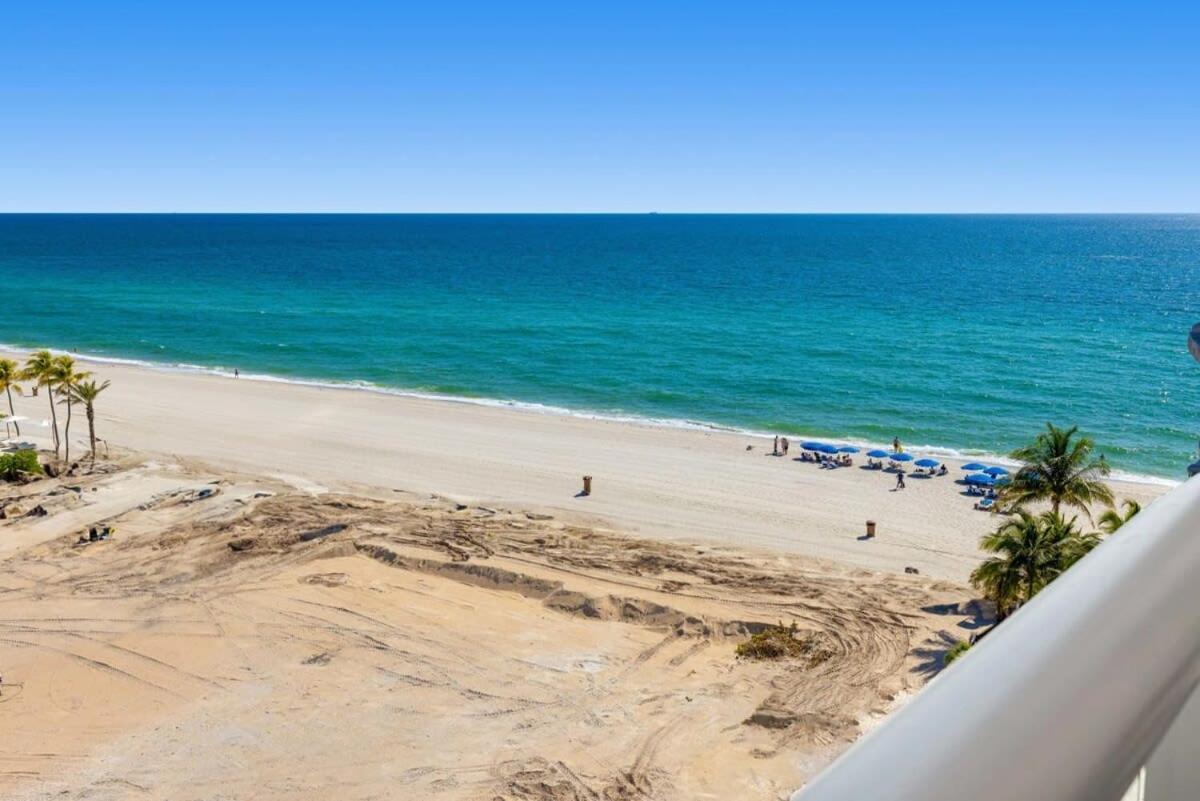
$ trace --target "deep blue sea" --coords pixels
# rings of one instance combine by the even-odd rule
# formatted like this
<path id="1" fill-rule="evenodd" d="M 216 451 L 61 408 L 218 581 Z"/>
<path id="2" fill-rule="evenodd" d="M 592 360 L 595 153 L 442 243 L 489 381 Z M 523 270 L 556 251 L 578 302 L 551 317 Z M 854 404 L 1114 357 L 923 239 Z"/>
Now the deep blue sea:
<path id="1" fill-rule="evenodd" d="M 1192 216 L 160 215 L 0 215 L 0 281 L 6 300 L 0 319 L 0 343 L 70 349 L 94 355 L 305 380 L 540 405 L 573 411 L 869 442 L 891 442 L 965 452 L 1005 452 L 1031 438 L 1046 421 L 1082 426 L 1116 467 L 1128 472 L 1180 479 L 1200 433 L 1200 367 L 1186 352 L 1187 329 L 1200 318 L 1200 217 Z"/>

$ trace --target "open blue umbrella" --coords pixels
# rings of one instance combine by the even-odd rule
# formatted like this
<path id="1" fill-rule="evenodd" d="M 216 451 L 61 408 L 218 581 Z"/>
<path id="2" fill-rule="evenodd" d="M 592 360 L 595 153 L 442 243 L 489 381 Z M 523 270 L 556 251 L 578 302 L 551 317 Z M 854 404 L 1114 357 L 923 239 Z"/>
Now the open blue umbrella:
<path id="1" fill-rule="evenodd" d="M 826 444 L 816 441 L 805 441 L 801 443 L 802 449 L 807 450 L 819 450 Z"/>
<path id="2" fill-rule="evenodd" d="M 961 466 L 961 469 L 965 471 L 980 471 L 984 470 L 986 466 L 984 464 L 976 462 L 971 462 Z"/>
<path id="3" fill-rule="evenodd" d="M 995 466 L 988 467 L 981 472 L 997 477 L 1002 475 L 1006 475 L 1010 472 L 1003 467 Z"/>
<path id="4" fill-rule="evenodd" d="M 900 452 L 889 454 L 889 458 L 894 461 L 905 462 L 913 461 L 915 457 L 907 453 Z"/>
<path id="5" fill-rule="evenodd" d="M 861 452 L 859 448 L 854 446 L 847 445 L 837 448 L 838 452 L 843 453 L 850 453 L 852 454 Z"/>
<path id="6" fill-rule="evenodd" d="M 940 462 L 931 458 L 923 458 L 915 461 L 915 465 L 924 468 L 931 468 L 939 466 Z"/>
<path id="7" fill-rule="evenodd" d="M 973 473 L 966 476 L 964 480 L 967 484 L 977 486 L 994 486 L 997 480 L 991 475 L 984 473 Z"/>
<path id="8" fill-rule="evenodd" d="M 873 458 L 880 459 L 888 457 L 890 455 L 888 451 L 883 450 L 879 449 L 868 451 L 867 456 Z"/>
<path id="9" fill-rule="evenodd" d="M 839 450 L 836 446 L 828 444 L 821 444 L 814 449 L 822 453 L 828 454 L 832 455 L 838 453 Z"/>

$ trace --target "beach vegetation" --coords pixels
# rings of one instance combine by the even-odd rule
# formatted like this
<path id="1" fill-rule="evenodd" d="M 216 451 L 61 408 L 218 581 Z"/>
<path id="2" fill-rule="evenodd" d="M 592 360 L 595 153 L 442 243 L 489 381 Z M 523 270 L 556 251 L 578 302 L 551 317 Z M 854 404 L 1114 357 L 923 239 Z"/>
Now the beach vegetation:
<path id="1" fill-rule="evenodd" d="M 0 454 L 0 479 L 7 481 L 17 481 L 29 476 L 39 476 L 43 474 L 43 470 L 37 456 L 36 452 L 31 450 Z"/>
<path id="2" fill-rule="evenodd" d="M 13 389 L 20 395 L 22 391 L 18 381 L 22 380 L 20 368 L 16 362 L 10 359 L 0 359 L 0 386 L 7 398 L 9 409 L 9 416 L 16 416 L 12 397 Z M 20 436 L 20 423 L 14 423 L 16 434 Z"/>
<path id="3" fill-rule="evenodd" d="M 52 436 L 56 459 L 60 451 L 60 445 L 55 404 L 54 381 L 55 369 L 55 358 L 49 350 L 40 350 L 29 356 L 20 375 L 21 380 L 32 381 L 38 386 L 46 387 L 51 413 Z"/>
<path id="4" fill-rule="evenodd" d="M 1106 510 L 1098 519 L 1098 528 L 1105 534 L 1112 535 L 1141 511 L 1141 506 L 1136 500 L 1126 499 L 1121 505 L 1122 511 L 1114 508 Z"/>
<path id="5" fill-rule="evenodd" d="M 89 371 L 77 371 L 75 360 L 70 356 L 65 354 L 54 358 L 50 374 L 51 386 L 59 391 L 61 402 L 66 405 L 67 413 L 63 438 L 64 461 L 70 462 L 70 450 L 69 435 L 72 418 L 72 409 L 76 401 L 70 390 L 73 386 L 91 375 Z"/>
<path id="6" fill-rule="evenodd" d="M 967 652 L 971 646 L 969 642 L 965 641 L 957 641 L 943 656 L 943 665 L 948 666 Z"/>
<path id="7" fill-rule="evenodd" d="M 979 546 L 985 551 L 993 554 L 973 571 L 970 578 L 972 585 L 996 605 L 997 622 L 1003 620 L 1020 606 L 1028 601 L 1097 545 L 1100 540 L 1099 534 L 1082 532 L 1077 526 L 1075 517 L 1068 519 L 1057 511 L 1051 510 L 1036 515 L 1019 508 L 1013 518 L 1005 522 L 994 532 L 983 537 Z"/>
<path id="8" fill-rule="evenodd" d="M 99 384 L 93 379 L 79 380 L 69 386 L 67 391 L 72 402 L 82 404 L 85 409 L 88 424 L 91 460 L 94 465 L 96 457 L 95 412 L 95 403 L 100 394 L 110 386 L 110 382 L 106 380 Z"/>
<path id="9" fill-rule="evenodd" d="M 773 660 L 786 658 L 805 659 L 810 667 L 820 664 L 834 654 L 823 639 L 815 634 L 800 636 L 795 621 L 788 627 L 781 622 L 773 626 L 768 626 L 737 646 L 736 655 L 741 658 L 760 660 Z"/>
<path id="10" fill-rule="evenodd" d="M 1033 502 L 1048 502 L 1056 515 L 1064 505 L 1081 510 L 1091 521 L 1090 505 L 1097 503 L 1112 506 L 1114 499 L 1111 491 L 1103 479 L 1110 474 L 1110 468 L 1103 456 L 1094 457 L 1095 445 L 1091 438 L 1078 434 L 1078 427 L 1062 428 L 1047 422 L 1046 430 L 1038 434 L 1031 444 L 1013 451 L 1011 455 L 1022 463 L 1022 467 L 1012 476 L 1009 485 L 1002 490 L 1002 498 L 1009 506 L 1018 508 Z"/>

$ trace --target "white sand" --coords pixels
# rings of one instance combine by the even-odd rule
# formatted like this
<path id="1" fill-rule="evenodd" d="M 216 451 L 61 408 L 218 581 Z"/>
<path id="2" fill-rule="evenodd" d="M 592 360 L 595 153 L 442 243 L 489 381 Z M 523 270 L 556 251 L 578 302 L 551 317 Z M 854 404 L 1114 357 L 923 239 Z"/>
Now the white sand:
<path id="1" fill-rule="evenodd" d="M 980 558 L 976 545 L 980 535 L 996 525 L 997 517 L 976 510 L 953 479 L 960 473 L 954 463 L 950 476 L 928 479 L 909 477 L 907 490 L 894 491 L 894 475 L 856 468 L 829 470 L 769 455 L 771 441 L 738 434 L 665 428 L 366 392 L 92 363 L 87 366 L 114 383 L 98 406 L 98 435 L 130 449 L 192 457 L 291 479 L 301 486 L 371 485 L 469 500 L 557 510 L 600 518 L 621 529 L 646 536 L 692 540 L 800 553 L 873 569 L 899 572 L 912 565 L 924 574 L 962 582 Z M 50 413 L 45 396 L 17 398 L 17 413 L 43 419 Z M 1117 494 L 1147 502 L 1166 489 L 1155 485 L 1119 484 Z M 73 447 L 82 454 L 87 422 L 78 414 L 71 433 Z M 584 473 L 595 477 L 591 497 L 576 497 Z M 866 519 L 878 521 L 878 538 L 860 540 Z"/>

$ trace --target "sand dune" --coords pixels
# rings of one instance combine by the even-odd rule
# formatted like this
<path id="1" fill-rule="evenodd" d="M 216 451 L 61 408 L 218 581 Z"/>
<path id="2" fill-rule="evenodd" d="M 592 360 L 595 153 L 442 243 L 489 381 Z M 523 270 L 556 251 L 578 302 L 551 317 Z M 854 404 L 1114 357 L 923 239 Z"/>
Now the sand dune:
<path id="1" fill-rule="evenodd" d="M 11 555 L 0 565 L 0 638 L 4 681 L 0 715 L 10 736 L 0 745 L 0 796 L 15 799 L 372 799 L 615 799 L 776 798 L 797 786 L 878 715 L 936 670 L 948 642 L 979 625 L 964 588 L 923 578 L 879 575 L 813 560 L 641 539 L 548 514 L 373 491 L 314 494 L 284 482 L 183 463 L 127 458 L 116 471 L 42 481 L 4 494 L 43 504 L 49 516 L 0 522 Z M 795 622 L 824 660 L 765 663 L 737 660 L 733 648 L 750 633 L 777 621 Z M 101 521 L 118 528 L 112 541 L 77 543 L 84 527 Z"/>

